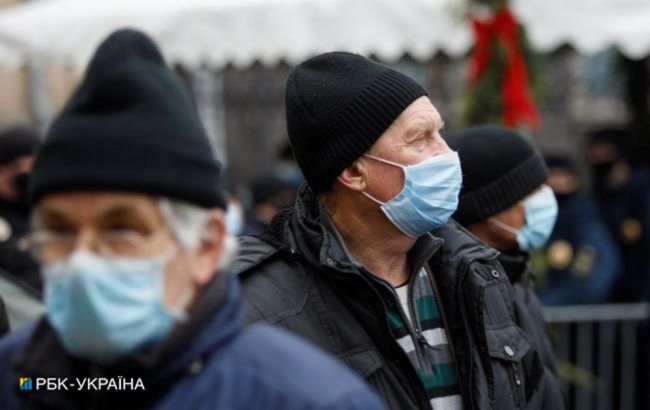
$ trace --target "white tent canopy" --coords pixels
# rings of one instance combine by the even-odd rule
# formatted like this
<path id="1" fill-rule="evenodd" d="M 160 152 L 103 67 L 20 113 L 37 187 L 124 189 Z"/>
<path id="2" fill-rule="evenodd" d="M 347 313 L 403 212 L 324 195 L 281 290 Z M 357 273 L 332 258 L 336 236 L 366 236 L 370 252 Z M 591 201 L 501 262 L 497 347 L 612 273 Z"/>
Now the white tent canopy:
<path id="1" fill-rule="evenodd" d="M 594 53 L 614 45 L 626 56 L 635 59 L 642 58 L 650 54 L 650 0 L 514 0 L 514 9 L 518 17 L 526 26 L 528 35 L 534 47 L 542 51 L 552 50 L 564 44 L 570 44 L 583 54 Z"/>
<path id="2" fill-rule="evenodd" d="M 193 66 L 203 63 L 216 68 L 231 64 L 242 68 L 257 61 L 272 66 L 282 60 L 295 63 L 320 52 L 342 49 L 368 54 L 373 53 L 382 59 L 395 60 L 407 51 L 417 58 L 426 59 L 440 49 L 456 56 L 466 51 L 470 42 L 470 35 L 462 23 L 462 16 L 451 20 L 453 0 L 201 0 L 40 0 L 11 8 L 0 14 L 0 61 L 13 67 L 24 63 L 26 54 L 30 53 L 75 66 L 83 66 L 101 40 L 116 28 L 131 27 L 143 30 L 155 39 L 170 62 Z"/>
<path id="3" fill-rule="evenodd" d="M 246 67 L 258 61 L 265 65 L 274 65 L 283 60 L 293 64 L 320 52 L 340 49 L 375 55 L 384 60 L 393 61 L 407 53 L 420 60 L 430 59 L 438 50 L 459 57 L 468 51 L 472 43 L 470 27 L 465 18 L 467 6 L 464 0 L 148 0 L 33 0 L 20 5 L 4 9 L 0 14 L 0 64 L 15 68 L 20 67 L 34 57 L 82 68 L 100 41 L 115 29 L 127 26 L 142 29 L 157 41 L 169 61 L 191 67 L 202 65 L 219 69 L 229 63 L 237 67 Z M 513 5 L 514 12 L 526 27 L 534 47 L 545 52 L 565 43 L 573 44 L 580 52 L 591 53 L 615 44 L 627 56 L 638 58 L 650 54 L 650 0 L 514 0 Z"/>

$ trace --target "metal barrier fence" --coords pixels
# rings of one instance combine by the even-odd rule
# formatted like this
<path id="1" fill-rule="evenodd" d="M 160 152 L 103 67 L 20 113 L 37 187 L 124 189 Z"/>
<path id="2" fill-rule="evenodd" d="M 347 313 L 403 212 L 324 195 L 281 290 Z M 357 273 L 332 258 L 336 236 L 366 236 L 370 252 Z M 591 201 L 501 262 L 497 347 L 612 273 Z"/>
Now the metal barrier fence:
<path id="1" fill-rule="evenodd" d="M 637 380 L 639 365 L 638 356 L 639 352 L 647 354 L 650 347 L 647 333 L 642 337 L 639 330 L 647 331 L 650 317 L 650 304 L 646 303 L 620 304 L 546 307 L 543 313 L 549 325 L 549 331 L 558 359 L 558 370 L 568 396 L 569 408 L 577 410 L 633 410 L 650 404 L 637 402 L 637 388 L 650 388 L 650 380 Z"/>

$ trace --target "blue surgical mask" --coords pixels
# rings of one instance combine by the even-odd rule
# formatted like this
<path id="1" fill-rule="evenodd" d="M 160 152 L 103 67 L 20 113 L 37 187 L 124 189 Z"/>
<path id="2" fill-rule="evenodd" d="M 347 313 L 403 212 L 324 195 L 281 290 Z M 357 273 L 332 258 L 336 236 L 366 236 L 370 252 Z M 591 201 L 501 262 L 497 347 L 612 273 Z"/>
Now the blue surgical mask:
<path id="1" fill-rule="evenodd" d="M 516 237 L 520 250 L 526 251 L 543 247 L 546 243 L 552 232 L 557 218 L 558 208 L 557 202 L 554 193 L 550 187 L 543 185 L 540 190 L 527 198 L 523 202 L 525 217 L 525 222 L 521 229 L 516 229 L 492 217 L 489 221 L 499 227 L 516 235 Z"/>
<path id="2" fill-rule="evenodd" d="M 245 220 L 244 211 L 242 207 L 239 203 L 234 202 L 230 202 L 227 207 L 225 217 L 225 221 L 226 229 L 229 234 L 233 236 L 239 236 L 243 231 L 245 227 Z"/>
<path id="3" fill-rule="evenodd" d="M 380 158 L 365 154 L 369 157 L 382 162 L 402 168 L 404 173 L 404 185 L 402 191 L 390 200 L 384 203 L 365 192 L 362 193 L 381 205 L 381 209 L 390 221 L 407 236 L 416 238 L 446 223 L 457 208 L 458 202 L 458 196 L 462 182 L 462 176 L 459 157 L 455 151 L 450 153 L 440 154 L 414 165 L 405 166 Z"/>
<path id="4" fill-rule="evenodd" d="M 76 252 L 68 260 L 44 267 L 45 289 L 45 302 L 48 318 L 66 350 L 73 355 L 100 363 L 110 363 L 125 355 L 165 337 L 175 322 L 184 319 L 185 315 L 181 308 L 171 310 L 164 305 L 163 298 L 164 269 L 169 256 L 135 259 L 107 259 L 88 252 Z M 181 303 L 186 304 L 192 296 L 186 292 L 181 299 Z"/>

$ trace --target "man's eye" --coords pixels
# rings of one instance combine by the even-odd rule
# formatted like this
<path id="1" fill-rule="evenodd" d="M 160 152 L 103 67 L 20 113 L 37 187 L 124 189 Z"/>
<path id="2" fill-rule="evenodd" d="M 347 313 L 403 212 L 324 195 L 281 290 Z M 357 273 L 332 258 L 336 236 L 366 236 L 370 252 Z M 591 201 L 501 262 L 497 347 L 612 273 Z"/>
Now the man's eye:
<path id="1" fill-rule="evenodd" d="M 68 235 L 75 234 L 76 230 L 70 227 L 58 226 L 48 226 L 50 227 L 45 227 L 45 230 L 50 233 L 56 235 Z"/>
<path id="2" fill-rule="evenodd" d="M 413 142 L 417 145 L 420 146 L 427 143 L 428 137 L 425 135 L 423 135 L 419 137 Z"/>
<path id="3" fill-rule="evenodd" d="M 105 232 L 114 233 L 134 232 L 142 234 L 141 230 L 138 226 L 134 226 L 134 223 L 116 221 L 106 225 L 102 230 Z"/>
<path id="4" fill-rule="evenodd" d="M 136 230 L 129 228 L 119 228 L 115 229 L 109 229 L 104 231 L 103 233 L 111 237 L 116 238 L 120 238 L 136 236 L 141 236 L 139 232 Z"/>

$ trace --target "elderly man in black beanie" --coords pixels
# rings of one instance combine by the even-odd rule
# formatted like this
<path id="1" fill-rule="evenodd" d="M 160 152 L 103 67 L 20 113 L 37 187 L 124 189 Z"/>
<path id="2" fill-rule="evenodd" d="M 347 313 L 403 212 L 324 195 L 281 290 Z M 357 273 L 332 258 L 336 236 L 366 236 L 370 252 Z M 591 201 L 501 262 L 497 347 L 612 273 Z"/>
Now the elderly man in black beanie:
<path id="1" fill-rule="evenodd" d="M 535 348 L 529 335 L 517 326 L 512 303 L 513 290 L 497 259 L 498 253 L 470 235 L 448 218 L 456 209 L 461 182 L 459 155 L 450 149 L 440 135 L 444 122 L 423 88 L 412 79 L 388 67 L 355 54 L 334 52 L 317 56 L 298 65 L 286 79 L 286 109 L 288 133 L 298 163 L 306 179 L 294 207 L 277 215 L 268 231 L 258 237 L 243 237 L 235 270 L 242 280 L 251 321 L 263 321 L 285 327 L 320 345 L 366 379 L 391 409 L 488 409 L 538 408 L 530 400 L 538 386 L 527 384 L 524 375 L 535 370 L 521 359 Z"/>
<path id="2" fill-rule="evenodd" d="M 532 366 L 522 376 L 526 386 L 545 388 L 531 389 L 533 400 L 544 404 L 544 408 L 563 409 L 564 401 L 555 370 L 555 358 L 549 342 L 539 300 L 529 284 L 530 263 L 529 250 L 543 247 L 551 234 L 557 217 L 557 203 L 551 188 L 545 184 L 548 173 L 544 159 L 534 146 L 517 133 L 497 125 L 483 125 L 466 129 L 447 138 L 450 147 L 457 150 L 462 162 L 464 184 L 459 197 L 459 205 L 454 218 L 480 239 L 501 252 L 498 259 L 505 270 L 515 290 L 514 306 L 519 325 L 533 338 L 536 349 L 528 352 L 523 359 L 525 363 L 541 363 L 543 367 Z"/>
<path id="3" fill-rule="evenodd" d="M 27 197 L 27 186 L 35 155 L 40 143 L 39 137 L 33 132 L 26 128 L 13 128 L 0 133 L 0 275 L 22 287 L 28 292 L 36 296 L 40 293 L 42 284 L 38 265 L 29 254 L 20 249 L 18 245 L 21 238 L 29 231 L 30 217 L 30 208 Z"/>
<path id="4" fill-rule="evenodd" d="M 35 163 L 31 197 L 35 207 L 35 226 L 27 244 L 43 264 L 47 315 L 34 325 L 15 332 L 0 342 L 0 402 L 4 408 L 227 408 L 232 409 L 379 408 L 379 401 L 352 373 L 319 351 L 292 336 L 269 327 L 242 327 L 243 315 L 237 281 L 225 270 L 236 242 L 225 233 L 224 213 L 225 201 L 220 188 L 220 166 L 213 155 L 193 103 L 167 67 L 155 45 L 141 32 L 123 29 L 111 35 L 97 50 L 81 85 L 52 126 Z"/>

